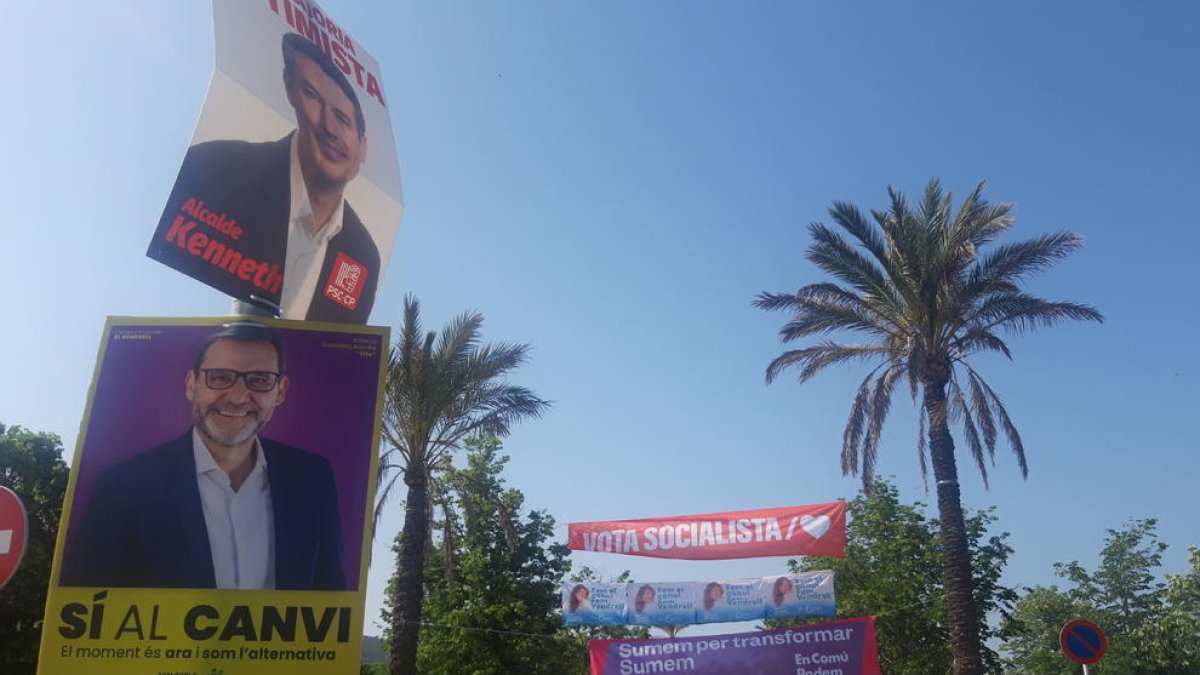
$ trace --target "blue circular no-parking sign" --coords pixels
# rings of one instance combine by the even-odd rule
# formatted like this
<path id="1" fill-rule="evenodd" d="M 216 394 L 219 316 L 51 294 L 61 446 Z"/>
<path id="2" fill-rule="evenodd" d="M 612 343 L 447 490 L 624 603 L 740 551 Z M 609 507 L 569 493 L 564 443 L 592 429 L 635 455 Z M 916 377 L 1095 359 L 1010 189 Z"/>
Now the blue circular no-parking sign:
<path id="1" fill-rule="evenodd" d="M 1107 640 L 1101 628 L 1094 623 L 1083 619 L 1076 619 L 1067 623 L 1060 633 L 1060 645 L 1065 655 L 1072 661 L 1082 664 L 1090 664 L 1099 661 L 1104 655 L 1107 649 Z"/>

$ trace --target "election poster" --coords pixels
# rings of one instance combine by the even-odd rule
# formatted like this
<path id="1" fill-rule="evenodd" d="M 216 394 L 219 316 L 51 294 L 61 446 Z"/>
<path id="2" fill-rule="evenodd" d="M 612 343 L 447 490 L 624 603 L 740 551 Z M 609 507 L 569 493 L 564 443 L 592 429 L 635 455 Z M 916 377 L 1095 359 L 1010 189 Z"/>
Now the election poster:
<path id="1" fill-rule="evenodd" d="M 562 583 L 561 590 L 564 625 L 672 625 L 746 621 L 791 617 L 832 617 L 836 615 L 833 571 L 822 570 L 759 578 L 725 579 L 706 582 L 586 583 Z"/>
<path id="2" fill-rule="evenodd" d="M 590 675 L 622 675 L 673 672 L 684 672 L 696 675 L 728 675 L 732 673 L 753 673 L 757 675 L 881 675 L 873 617 L 861 617 L 787 628 L 743 633 L 664 639 L 591 640 L 589 644 Z"/>
<path id="3" fill-rule="evenodd" d="M 626 623 L 627 609 L 627 583 L 577 583 L 563 582 L 562 589 L 564 625 L 621 625 Z"/>
<path id="4" fill-rule="evenodd" d="M 761 577 L 751 579 L 729 579 L 712 581 L 705 584 L 701 596 L 701 601 L 698 607 L 695 623 L 750 621 L 764 618 L 765 608 L 763 602 Z"/>
<path id="5" fill-rule="evenodd" d="M 845 545 L 845 502 L 840 502 L 757 510 L 630 520 L 572 523 L 568 524 L 568 545 L 571 550 L 602 552 L 673 559 L 714 560 L 758 557 L 807 555 L 843 557 Z"/>
<path id="6" fill-rule="evenodd" d="M 627 593 L 628 623 L 636 625 L 680 625 L 694 622 L 697 606 L 702 585 L 695 582 L 656 582 L 640 584 L 627 584 Z"/>
<path id="7" fill-rule="evenodd" d="M 762 594 L 764 602 L 764 619 L 798 616 L 834 616 L 836 612 L 834 593 L 833 571 L 819 571 L 806 573 L 765 577 L 762 581 Z"/>
<path id="8" fill-rule="evenodd" d="M 222 292 L 286 318 L 366 324 L 396 238 L 403 211 L 403 194 L 388 106 L 394 103 L 384 90 L 379 64 L 347 30 L 312 0 L 213 0 L 216 65 L 200 118 L 147 251 L 147 255 Z"/>
<path id="9" fill-rule="evenodd" d="M 41 675 L 248 672 L 296 675 L 359 672 L 367 558 L 388 347 L 388 329 L 244 317 L 178 319 L 110 317 L 106 323 L 72 467 L 51 576 L 39 662 Z"/>

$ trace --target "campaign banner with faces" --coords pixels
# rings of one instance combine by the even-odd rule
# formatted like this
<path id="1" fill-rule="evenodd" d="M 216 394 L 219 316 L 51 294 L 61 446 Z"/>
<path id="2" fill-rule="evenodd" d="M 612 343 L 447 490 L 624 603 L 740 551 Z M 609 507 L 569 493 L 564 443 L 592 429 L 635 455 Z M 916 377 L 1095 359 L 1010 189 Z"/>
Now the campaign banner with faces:
<path id="1" fill-rule="evenodd" d="M 623 583 L 571 583 L 563 582 L 562 589 L 564 625 L 624 625 L 627 612 L 627 585 Z"/>
<path id="2" fill-rule="evenodd" d="M 701 585 L 694 582 L 654 582 L 656 583 L 627 584 L 627 623 L 638 625 L 674 625 L 694 623 Z"/>
<path id="3" fill-rule="evenodd" d="M 746 511 L 630 520 L 572 523 L 568 524 L 568 547 L 572 550 L 601 552 L 675 559 L 711 560 L 757 557 L 809 555 L 843 557 L 845 545 L 845 501 L 830 503 Z"/>
<path id="4" fill-rule="evenodd" d="M 401 180 L 385 91 L 377 60 L 313 0 L 213 0 L 217 66 L 195 131 L 146 255 L 223 292 L 287 318 L 366 324 L 404 213 Z"/>
<path id="5" fill-rule="evenodd" d="M 764 618 L 776 618 L 796 616 L 832 616 L 836 615 L 833 575 L 833 571 L 821 571 L 802 574 L 783 575 L 762 578 L 762 589 L 764 604 Z"/>
<path id="6" fill-rule="evenodd" d="M 389 329 L 244 317 L 178 319 L 108 318 L 70 474 L 52 571 L 39 662 L 41 675 L 154 675 L 164 672 L 240 672 L 304 674 L 359 672 L 367 563 L 388 350 Z"/>
<path id="7" fill-rule="evenodd" d="M 704 584 L 697 612 L 696 623 L 727 622 L 758 620 L 764 617 L 764 610 L 761 577 L 750 579 L 734 579 L 714 581 Z"/>
<path id="8" fill-rule="evenodd" d="M 869 616 L 786 628 L 742 633 L 661 639 L 590 640 L 589 645 L 590 675 L 626 675 L 632 673 L 688 672 L 698 675 L 726 675 L 730 673 L 752 673 L 756 675 L 881 675 L 877 648 L 874 618 Z"/>
<path id="9" fill-rule="evenodd" d="M 771 618 L 807 616 L 832 617 L 836 615 L 833 571 L 824 570 L 761 578 L 726 579 L 707 582 L 655 582 L 620 584 L 563 583 L 561 588 L 564 625 L 669 625 L 749 621 Z"/>

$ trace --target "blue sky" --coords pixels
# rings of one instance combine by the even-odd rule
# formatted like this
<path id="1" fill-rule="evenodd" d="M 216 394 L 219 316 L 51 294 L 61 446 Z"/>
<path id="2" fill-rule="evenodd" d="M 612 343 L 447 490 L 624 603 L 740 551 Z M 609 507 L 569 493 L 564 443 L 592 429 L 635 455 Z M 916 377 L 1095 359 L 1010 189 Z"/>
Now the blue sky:
<path id="1" fill-rule="evenodd" d="M 887 185 L 915 194 L 934 176 L 959 196 L 985 178 L 990 199 L 1016 203 L 1015 239 L 1069 227 L 1086 236 L 1086 247 L 1029 286 L 1043 297 L 1088 302 L 1106 313 L 1105 325 L 1071 325 L 1011 339 L 1015 360 L 982 359 L 978 367 L 1006 402 L 1025 439 L 1031 475 L 1023 482 L 1007 449 L 999 450 L 989 492 L 966 461 L 960 461 L 964 500 L 972 508 L 993 506 L 1015 549 L 1005 580 L 1015 585 L 1053 582 L 1053 561 L 1094 563 L 1105 532 L 1131 518 L 1158 517 L 1169 572 L 1183 571 L 1186 547 L 1199 544 L 1197 365 L 1196 181 L 1200 178 L 1200 98 L 1196 85 L 1200 7 L 1190 3 L 1061 2 L 959 3 L 655 2 L 387 3 L 328 0 L 322 6 L 380 61 L 391 110 L 408 209 L 371 323 L 396 325 L 405 293 L 419 296 L 429 328 L 468 308 L 485 313 L 487 338 L 533 343 L 534 358 L 517 379 L 556 404 L 546 419 L 520 426 L 507 441 L 510 483 L 560 522 L 643 517 L 813 503 L 853 496 L 859 484 L 838 470 L 840 435 L 860 370 L 836 370 L 802 386 L 786 377 L 767 388 L 763 368 L 781 349 L 775 334 L 784 319 L 749 306 L 758 291 L 787 291 L 823 278 L 804 258 L 807 222 L 821 220 L 833 199 L 882 207 Z M 0 421 L 61 434 L 73 448 L 105 315 L 181 316 L 227 314 L 229 300 L 143 256 L 194 126 L 213 68 L 209 3 L 132 1 L 71 7 L 29 2 L 9 9 L 9 66 L 0 121 L 7 160 L 0 170 L 10 211 L 2 231 L 10 328 L 0 333 Z M 778 573 L 784 561 L 676 562 L 589 554 L 574 558 L 610 575 L 629 568 L 640 581 Z M 895 477 L 904 498 L 931 500 L 918 479 L 913 409 L 902 397 L 891 415 L 878 471 Z M 374 618 L 390 563 L 385 537 L 375 549 L 367 618 Z M 388 538 L 400 526 L 397 508 L 381 530 Z"/>

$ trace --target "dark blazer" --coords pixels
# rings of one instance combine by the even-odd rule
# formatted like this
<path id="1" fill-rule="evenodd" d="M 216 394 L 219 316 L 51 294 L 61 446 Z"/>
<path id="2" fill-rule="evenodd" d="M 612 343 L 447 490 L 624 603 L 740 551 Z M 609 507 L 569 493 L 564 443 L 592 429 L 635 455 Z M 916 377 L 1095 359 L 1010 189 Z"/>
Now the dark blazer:
<path id="1" fill-rule="evenodd" d="M 97 479 L 90 502 L 65 556 L 60 583 L 64 586 L 175 588 L 216 588 L 215 576 L 197 480 L 191 429 L 182 436 L 107 469 Z M 276 588 L 282 590 L 346 590 L 342 562 L 341 520 L 332 468 L 324 457 L 259 437 L 266 459 L 274 519 Z"/>
<path id="2" fill-rule="evenodd" d="M 290 134 L 279 141 L 263 143 L 220 140 L 190 146 L 149 248 L 147 255 L 232 296 L 249 301 L 251 293 L 279 305 L 281 292 L 270 285 L 261 287 L 238 276 L 235 263 L 223 267 L 218 259 L 226 249 L 237 252 L 242 258 L 274 265 L 284 274 L 291 199 L 290 180 Z M 379 279 L 380 256 L 376 244 L 349 203 L 345 204 L 342 230 L 330 240 L 318 281 L 306 318 L 310 320 L 365 324 L 372 308 Z M 168 241 L 176 216 L 196 220 L 182 209 L 190 198 L 203 203 L 205 209 L 233 221 L 243 232 L 235 239 L 204 222 L 197 222 L 189 234 L 201 233 L 216 246 L 217 254 L 205 259 L 202 245 L 192 252 L 180 245 L 180 236 Z M 337 300 L 340 290 L 335 288 L 334 266 L 340 253 L 355 262 L 365 276 L 360 281 L 355 302 Z"/>

